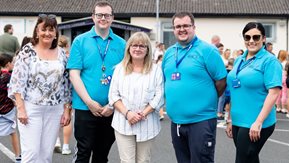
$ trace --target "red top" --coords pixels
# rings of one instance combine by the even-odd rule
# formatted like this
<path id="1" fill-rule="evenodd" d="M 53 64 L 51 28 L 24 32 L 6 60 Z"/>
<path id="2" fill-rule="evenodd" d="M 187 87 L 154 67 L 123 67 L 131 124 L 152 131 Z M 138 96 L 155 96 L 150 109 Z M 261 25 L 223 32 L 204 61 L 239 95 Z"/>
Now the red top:
<path id="1" fill-rule="evenodd" d="M 8 85 L 12 74 L 5 70 L 1 70 L 0 79 L 0 114 L 5 114 L 9 112 L 13 109 L 14 105 L 13 101 L 9 98 L 7 97 L 8 93 L 7 91 L 8 89 Z"/>

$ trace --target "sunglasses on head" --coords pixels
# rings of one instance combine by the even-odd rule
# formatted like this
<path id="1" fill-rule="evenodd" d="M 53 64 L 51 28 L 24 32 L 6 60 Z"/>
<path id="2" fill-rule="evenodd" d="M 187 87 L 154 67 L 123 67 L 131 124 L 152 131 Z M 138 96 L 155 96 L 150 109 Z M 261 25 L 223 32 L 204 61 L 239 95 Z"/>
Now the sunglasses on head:
<path id="1" fill-rule="evenodd" d="M 251 35 L 253 36 L 249 35 L 244 35 L 243 37 L 245 41 L 250 41 L 252 37 L 253 41 L 258 42 L 256 41 L 260 41 L 261 37 L 261 35 Z"/>
<path id="2" fill-rule="evenodd" d="M 41 18 L 47 18 L 52 19 L 56 19 L 56 15 L 52 14 L 47 14 L 49 15 L 45 14 L 39 14 L 38 16 Z"/>

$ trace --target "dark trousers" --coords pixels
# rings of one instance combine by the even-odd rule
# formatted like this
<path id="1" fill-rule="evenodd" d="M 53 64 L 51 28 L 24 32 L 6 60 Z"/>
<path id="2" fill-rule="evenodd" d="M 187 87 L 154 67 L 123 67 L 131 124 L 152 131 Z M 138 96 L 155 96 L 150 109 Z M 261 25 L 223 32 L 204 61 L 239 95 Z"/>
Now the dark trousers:
<path id="1" fill-rule="evenodd" d="M 217 121 L 214 117 L 214 119 L 205 120 L 200 122 L 188 124 L 180 125 L 173 123 L 171 125 L 171 131 L 172 141 L 175 151 L 176 156 L 178 163 L 214 163 L 214 156 L 216 137 L 216 125 Z"/>
<path id="2" fill-rule="evenodd" d="M 233 126 L 232 129 L 233 138 L 236 149 L 236 156 L 235 163 L 259 163 L 259 153 L 267 140 L 269 138 L 273 132 L 275 127 L 275 124 L 267 128 L 263 128 L 261 131 L 261 137 L 257 142 L 253 142 L 250 140 L 249 133 L 250 128 L 246 128 L 235 126 Z"/>
<path id="3" fill-rule="evenodd" d="M 90 158 L 92 153 L 92 163 L 108 163 L 108 155 L 111 147 L 115 140 L 114 131 L 111 126 L 112 116 L 108 117 L 96 117 L 89 111 L 75 110 L 75 114 L 74 135 L 77 141 L 76 148 L 76 153 L 73 160 L 77 163 L 89 163 Z"/>

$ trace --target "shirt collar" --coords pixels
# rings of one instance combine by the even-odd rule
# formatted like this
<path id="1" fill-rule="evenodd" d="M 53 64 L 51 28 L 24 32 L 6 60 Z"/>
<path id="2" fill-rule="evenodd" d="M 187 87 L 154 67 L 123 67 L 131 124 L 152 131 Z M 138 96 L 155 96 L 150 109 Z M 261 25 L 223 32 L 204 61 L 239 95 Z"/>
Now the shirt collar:
<path id="1" fill-rule="evenodd" d="M 191 45 L 195 38 L 196 38 L 196 40 L 194 44 L 196 44 L 196 43 L 198 39 L 199 38 L 195 35 L 192 39 L 190 43 L 186 46 L 184 47 L 179 44 L 179 42 L 176 43 L 174 47 L 178 49 L 186 49 Z"/>
<path id="2" fill-rule="evenodd" d="M 256 53 L 254 57 L 258 58 L 262 58 L 260 57 L 264 56 L 264 53 L 266 53 L 266 51 L 265 46 L 261 46 L 263 47 Z M 245 61 L 248 54 L 248 50 L 246 50 L 242 56 L 242 60 Z"/>
<path id="3" fill-rule="evenodd" d="M 95 26 L 93 26 L 89 32 L 90 32 L 90 36 L 94 38 L 95 37 L 100 37 L 95 31 Z M 109 34 L 107 38 L 105 39 L 112 39 L 112 41 L 115 37 L 113 34 L 113 32 L 111 28 L 109 30 Z"/>

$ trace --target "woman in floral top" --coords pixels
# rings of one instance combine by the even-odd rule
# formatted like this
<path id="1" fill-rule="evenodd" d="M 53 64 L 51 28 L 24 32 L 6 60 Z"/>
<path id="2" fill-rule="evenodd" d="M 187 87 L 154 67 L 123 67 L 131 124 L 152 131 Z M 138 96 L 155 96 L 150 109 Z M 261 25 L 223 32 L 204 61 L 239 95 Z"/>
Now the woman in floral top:
<path id="1" fill-rule="evenodd" d="M 22 162 L 39 163 L 51 163 L 54 145 L 57 137 L 60 126 L 67 126 L 70 122 L 70 86 L 68 78 L 68 73 L 65 68 L 66 67 L 67 59 L 64 51 L 57 47 L 59 33 L 58 33 L 56 17 L 55 15 L 40 14 L 33 32 L 33 36 L 32 43 L 29 43 L 22 48 L 17 57 L 10 83 L 8 96 L 16 102 L 18 123 L 20 135 L 22 154 Z"/>

